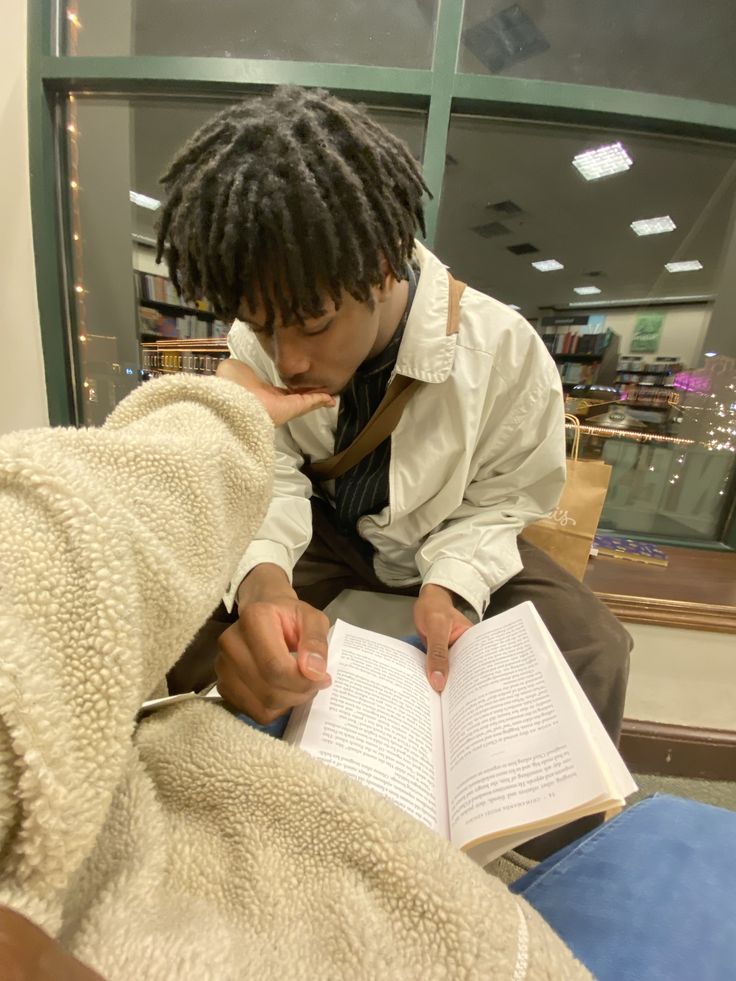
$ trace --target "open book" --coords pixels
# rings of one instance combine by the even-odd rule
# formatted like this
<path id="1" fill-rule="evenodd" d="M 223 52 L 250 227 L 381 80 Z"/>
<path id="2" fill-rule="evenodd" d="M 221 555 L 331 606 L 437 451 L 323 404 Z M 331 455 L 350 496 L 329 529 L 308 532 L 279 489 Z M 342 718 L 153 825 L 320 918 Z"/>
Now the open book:
<path id="1" fill-rule="evenodd" d="M 637 786 L 531 602 L 526 603 L 469 629 L 451 648 L 450 674 L 442 696 L 432 691 L 426 678 L 424 653 L 409 644 L 337 621 L 330 640 L 328 662 L 333 685 L 293 712 L 284 738 L 310 754 L 364 783 L 446 838 L 483 865 L 527 840 L 585 815 L 619 810 Z"/>

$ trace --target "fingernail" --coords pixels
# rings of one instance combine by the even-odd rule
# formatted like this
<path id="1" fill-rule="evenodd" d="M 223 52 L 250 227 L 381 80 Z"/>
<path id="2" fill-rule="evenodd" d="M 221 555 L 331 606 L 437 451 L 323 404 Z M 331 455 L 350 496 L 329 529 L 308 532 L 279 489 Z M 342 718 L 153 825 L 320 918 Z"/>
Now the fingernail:
<path id="1" fill-rule="evenodd" d="M 432 671 L 430 677 L 430 681 L 431 685 L 436 692 L 441 693 L 445 686 L 446 680 L 445 675 L 438 671 Z"/>
<path id="2" fill-rule="evenodd" d="M 307 653 L 306 666 L 312 672 L 319 675 L 324 675 L 326 668 L 326 661 L 321 655 L 314 653 Z"/>

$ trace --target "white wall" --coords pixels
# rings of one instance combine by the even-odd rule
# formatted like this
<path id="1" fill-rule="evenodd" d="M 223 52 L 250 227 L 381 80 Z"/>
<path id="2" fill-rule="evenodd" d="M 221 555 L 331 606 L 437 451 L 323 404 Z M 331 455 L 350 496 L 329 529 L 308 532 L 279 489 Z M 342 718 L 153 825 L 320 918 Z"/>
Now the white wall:
<path id="1" fill-rule="evenodd" d="M 3 4 L 3 28 L 0 32 L 0 131 L 3 135 L 3 151 L 0 157 L 0 213 L 3 225 L 0 241 L 0 342 L 2 353 L 0 360 L 0 433 L 47 424 L 48 420 L 39 317 L 37 305 L 31 223 L 28 152 L 26 72 L 26 3 L 22 0 Z"/>

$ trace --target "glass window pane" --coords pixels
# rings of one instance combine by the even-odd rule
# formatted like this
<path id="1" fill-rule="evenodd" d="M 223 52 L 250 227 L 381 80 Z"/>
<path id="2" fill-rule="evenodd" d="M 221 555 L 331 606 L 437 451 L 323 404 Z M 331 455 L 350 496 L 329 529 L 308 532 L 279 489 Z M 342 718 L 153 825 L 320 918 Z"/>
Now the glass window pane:
<path id="1" fill-rule="evenodd" d="M 174 371 L 214 372 L 219 356 L 226 351 L 226 326 L 218 322 L 205 303 L 196 309 L 183 303 L 166 277 L 166 266 L 154 264 L 155 220 L 160 191 L 159 178 L 176 152 L 207 119 L 227 106 L 228 102 L 148 99 L 118 100 L 71 96 L 68 106 L 69 199 L 68 204 L 72 281 L 69 286 L 76 308 L 77 359 L 83 422 L 98 425 L 130 390 L 152 374 Z M 369 110 L 376 119 L 407 143 L 418 160 L 422 154 L 426 116 L 423 112 L 378 108 Z"/>
<path id="2" fill-rule="evenodd" d="M 517 4 L 503 0 L 466 0 L 459 69 L 464 72 L 604 86 L 733 104 L 736 93 L 736 60 L 733 56 L 733 40 L 736 35 L 736 6 L 729 0 L 712 0 L 705 4 L 695 4 L 688 0 L 617 0 L 523 0 Z"/>
<path id="3" fill-rule="evenodd" d="M 318 0 L 248 0 L 221 0 L 207 4 L 194 0 L 69 0 L 65 5 L 66 53 L 82 55 L 155 55 L 254 58 L 428 69 L 432 59 L 437 0 Z"/>
<path id="4" fill-rule="evenodd" d="M 439 219 L 437 252 L 459 278 L 508 304 L 516 305 L 541 333 L 560 370 L 570 407 L 590 429 L 583 442 L 584 455 L 608 461 L 615 468 L 602 523 L 607 529 L 690 539 L 717 539 L 732 490 L 736 430 L 736 147 L 630 133 L 461 116 L 451 120 L 446 173 Z M 605 167 L 614 172 L 595 177 Z"/>

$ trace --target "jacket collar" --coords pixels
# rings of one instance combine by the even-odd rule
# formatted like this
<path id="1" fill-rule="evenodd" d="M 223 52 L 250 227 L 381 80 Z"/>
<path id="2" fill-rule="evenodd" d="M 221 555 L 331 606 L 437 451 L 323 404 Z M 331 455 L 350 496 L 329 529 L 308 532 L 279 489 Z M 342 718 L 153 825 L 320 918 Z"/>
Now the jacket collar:
<path id="1" fill-rule="evenodd" d="M 457 334 L 447 336 L 447 326 L 449 295 L 449 283 L 447 270 L 437 257 L 420 243 L 416 241 L 414 256 L 420 270 L 419 281 L 397 357 L 395 368 L 395 373 L 427 382 L 436 383 L 445 381 L 451 372 L 457 340 Z"/>

